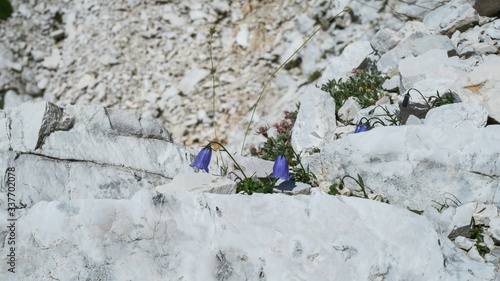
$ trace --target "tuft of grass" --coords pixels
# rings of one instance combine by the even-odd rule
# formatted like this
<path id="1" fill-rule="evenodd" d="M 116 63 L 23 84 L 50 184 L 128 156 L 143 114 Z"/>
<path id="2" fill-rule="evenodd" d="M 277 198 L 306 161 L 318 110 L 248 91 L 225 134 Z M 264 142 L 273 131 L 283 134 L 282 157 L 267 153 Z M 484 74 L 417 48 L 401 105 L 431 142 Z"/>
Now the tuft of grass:
<path id="1" fill-rule="evenodd" d="M 418 90 L 414 88 L 410 88 L 407 93 L 407 96 L 411 90 L 413 90 L 417 92 L 423 99 L 427 106 L 428 107 L 426 111 L 428 112 L 429 110 L 443 105 L 450 104 L 457 102 L 456 97 L 455 99 L 456 94 L 450 90 L 449 90 L 444 94 L 441 96 L 439 92 L 440 91 L 436 91 L 436 95 L 431 96 L 427 98 Z"/>
<path id="2" fill-rule="evenodd" d="M 335 113 L 338 120 L 338 111 L 349 97 L 356 97 L 358 100 L 361 107 L 365 108 L 373 104 L 383 96 L 387 94 L 382 88 L 382 84 L 385 82 L 386 78 L 382 76 L 380 72 L 372 70 L 362 71 L 355 70 L 354 74 L 346 81 L 342 81 L 341 77 L 337 82 L 335 79 L 329 80 L 321 86 L 321 90 L 322 90 L 330 94 L 335 101 L 336 106 Z"/>
<path id="3" fill-rule="evenodd" d="M 354 180 L 361 190 L 362 196 L 354 194 L 351 192 L 350 196 L 363 198 L 368 199 L 369 199 L 369 197 L 366 191 L 369 188 L 365 186 L 365 184 L 362 178 L 358 173 L 357 175 L 357 179 L 349 175 L 345 175 L 343 176 L 338 184 L 331 184 L 329 194 L 332 195 L 340 195 L 339 191 L 343 189 L 345 186 L 345 179 L 348 178 Z M 388 204 L 389 204 L 389 200 L 383 201 L 383 198 L 381 202 L 384 202 Z M 377 199 L 378 195 L 373 198 L 373 200 Z M 370 190 L 370 192 L 372 192 L 373 193 L 374 192 Z"/>

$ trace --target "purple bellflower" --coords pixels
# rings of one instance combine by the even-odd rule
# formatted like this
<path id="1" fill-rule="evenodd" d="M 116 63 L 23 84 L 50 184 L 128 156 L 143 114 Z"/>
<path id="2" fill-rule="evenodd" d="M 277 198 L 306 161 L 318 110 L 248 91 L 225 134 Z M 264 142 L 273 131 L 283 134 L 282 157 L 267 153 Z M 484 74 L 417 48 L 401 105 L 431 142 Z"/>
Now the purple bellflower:
<path id="1" fill-rule="evenodd" d="M 358 125 L 356 128 L 354 133 L 356 133 L 365 132 L 369 130 L 367 126 L 368 125 Z"/>
<path id="2" fill-rule="evenodd" d="M 410 97 L 409 93 L 407 93 L 404 98 L 403 102 L 402 103 L 402 107 L 406 108 L 407 107 L 409 103 Z"/>
<path id="3" fill-rule="evenodd" d="M 273 173 L 271 177 L 282 179 L 286 181 L 287 181 L 293 176 L 289 174 L 289 167 L 285 156 L 281 155 L 279 156 L 278 156 L 274 164 L 273 169 Z"/>
<path id="4" fill-rule="evenodd" d="M 210 144 L 204 148 L 200 151 L 195 160 L 194 163 L 190 164 L 191 167 L 196 167 L 200 169 L 204 169 L 208 174 L 208 166 L 210 162 L 212 153 L 211 146 Z"/>

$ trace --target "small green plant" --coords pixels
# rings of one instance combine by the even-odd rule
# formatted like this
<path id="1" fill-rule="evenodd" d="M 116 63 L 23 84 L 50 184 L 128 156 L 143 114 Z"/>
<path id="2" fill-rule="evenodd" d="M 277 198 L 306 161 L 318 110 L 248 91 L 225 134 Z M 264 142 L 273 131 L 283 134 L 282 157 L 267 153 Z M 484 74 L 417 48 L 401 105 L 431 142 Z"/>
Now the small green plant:
<path id="1" fill-rule="evenodd" d="M 456 102 L 455 98 L 453 97 L 457 95 L 449 89 L 445 94 L 441 96 L 439 92 L 440 91 L 436 91 L 437 94 L 429 97 L 427 98 L 418 90 L 414 88 L 410 88 L 407 93 L 406 95 L 408 95 L 411 90 L 418 92 L 423 99 L 427 106 L 427 113 L 430 109 L 435 108 L 444 105 L 448 104 L 452 104 Z"/>
<path id="2" fill-rule="evenodd" d="M 237 184 L 237 193 L 242 192 L 242 191 L 250 195 L 254 193 L 273 193 L 273 190 L 276 183 L 278 179 L 276 178 L 268 178 L 264 180 L 254 180 L 250 178 L 246 178 L 242 180 Z"/>
<path id="3" fill-rule="evenodd" d="M 363 197 L 368 199 L 368 196 L 366 192 L 366 188 L 364 182 L 362 178 L 359 174 L 357 174 L 358 178 L 357 179 L 349 175 L 346 175 L 341 178 L 340 183 L 331 185 L 329 194 L 334 195 L 340 194 L 338 190 L 342 190 L 344 188 L 345 184 L 344 180 L 347 178 L 350 178 L 356 182 L 360 187 L 363 194 Z M 355 195 L 351 193 L 351 196 L 357 197 L 361 197 L 362 196 Z"/>
<path id="4" fill-rule="evenodd" d="M 285 155 L 289 159 L 294 158 L 294 153 L 288 145 L 291 138 L 291 132 L 296 120 L 298 112 L 300 108 L 300 103 L 297 103 L 295 111 L 284 111 L 284 119 L 280 123 L 273 125 L 276 130 L 276 136 L 271 138 L 268 134 L 269 126 L 261 126 L 256 132 L 257 135 L 261 135 L 265 137 L 266 141 L 261 148 L 250 147 L 250 151 L 251 155 L 266 160 L 273 161 L 280 155 Z"/>
<path id="5" fill-rule="evenodd" d="M 490 250 L 484 243 L 483 229 L 483 225 L 479 224 L 480 225 L 474 225 L 474 226 L 469 232 L 469 238 L 472 239 L 476 239 L 476 241 L 475 245 L 477 249 L 481 256 L 483 256 L 488 253 L 490 252 Z"/>
<path id="6" fill-rule="evenodd" d="M 444 203 L 436 202 L 438 201 L 433 200 L 431 201 L 438 205 L 438 207 L 433 207 L 440 213 L 445 209 L 446 209 L 452 205 L 449 204 L 453 204 L 456 208 L 457 207 L 462 205 L 462 202 L 453 194 L 449 192 L 445 192 L 444 194 L 445 198 Z"/>
<path id="7" fill-rule="evenodd" d="M 380 72 L 371 70 L 365 71 L 361 71 L 355 70 L 354 74 L 345 82 L 340 78 L 337 82 L 335 79 L 331 80 L 321 86 L 321 90 L 329 93 L 335 101 L 336 106 L 335 113 L 338 118 L 338 111 L 349 97 L 356 97 L 361 107 L 364 108 L 374 104 L 382 96 L 388 94 L 383 90 L 382 85 L 386 79 L 382 76 Z"/>
<path id="8" fill-rule="evenodd" d="M 290 112 L 288 111 L 284 111 L 284 118 L 280 123 L 273 125 L 277 133 L 276 137 L 270 137 L 268 134 L 269 126 L 261 126 L 256 132 L 256 134 L 264 136 L 266 140 L 262 147 L 256 148 L 251 146 L 250 151 L 251 155 L 262 159 L 271 161 L 276 160 L 278 156 L 283 155 L 287 158 L 287 161 L 290 165 L 293 173 L 292 180 L 310 184 L 314 186 L 318 184 L 316 183 L 317 177 L 312 173 L 304 168 L 300 160 L 300 154 L 297 154 L 289 144 L 291 137 L 291 132 L 296 120 L 298 112 L 300 108 L 300 103 L 296 103 L 296 110 Z"/>
<path id="9" fill-rule="evenodd" d="M 369 199 L 369 197 L 366 191 L 369 188 L 365 186 L 365 184 L 362 178 L 358 173 L 357 175 L 357 179 L 349 175 L 347 175 L 343 176 L 338 184 L 332 184 L 329 189 L 330 189 L 329 194 L 332 195 L 341 195 L 340 190 L 343 190 L 345 187 L 345 178 L 349 178 L 355 181 L 358 186 L 360 187 L 361 191 L 357 191 L 362 193 L 362 196 L 355 194 L 351 192 L 349 196 L 357 197 L 362 198 Z M 389 200 L 383 200 L 383 198 L 378 199 L 380 195 L 377 195 L 371 199 L 375 200 L 389 204 Z M 372 193 L 374 192 L 370 190 L 371 194 Z"/>

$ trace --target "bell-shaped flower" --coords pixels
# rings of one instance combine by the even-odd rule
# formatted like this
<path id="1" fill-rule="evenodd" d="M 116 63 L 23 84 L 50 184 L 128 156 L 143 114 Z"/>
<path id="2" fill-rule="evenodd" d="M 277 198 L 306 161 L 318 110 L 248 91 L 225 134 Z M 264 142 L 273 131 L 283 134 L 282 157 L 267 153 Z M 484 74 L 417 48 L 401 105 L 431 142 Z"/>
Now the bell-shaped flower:
<path id="1" fill-rule="evenodd" d="M 410 98 L 410 94 L 407 93 L 404 98 L 402 103 L 402 107 L 406 108 L 408 106 Z"/>
<path id="2" fill-rule="evenodd" d="M 281 155 L 279 156 L 278 156 L 274 164 L 273 169 L 273 173 L 271 177 L 282 179 L 286 181 L 290 179 L 293 176 L 289 174 L 289 167 L 285 156 Z"/>
<path id="3" fill-rule="evenodd" d="M 200 169 L 204 169 L 208 174 L 208 166 L 210 162 L 211 158 L 212 152 L 210 145 L 209 145 L 202 149 L 196 157 L 195 162 L 190 165 L 192 167 L 196 167 Z"/>
<path id="4" fill-rule="evenodd" d="M 358 125 L 356 128 L 354 133 L 358 133 L 367 131 L 369 130 L 368 126 L 363 124 L 364 125 Z"/>

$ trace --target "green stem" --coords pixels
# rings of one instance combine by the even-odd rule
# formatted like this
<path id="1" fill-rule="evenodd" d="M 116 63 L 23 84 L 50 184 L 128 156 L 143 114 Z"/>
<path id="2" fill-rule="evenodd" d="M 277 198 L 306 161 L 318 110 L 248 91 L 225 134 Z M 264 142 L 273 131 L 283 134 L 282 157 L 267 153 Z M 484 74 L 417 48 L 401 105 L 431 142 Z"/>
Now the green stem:
<path id="1" fill-rule="evenodd" d="M 210 48 L 209 49 L 210 53 L 211 69 L 212 79 L 213 85 L 212 89 L 213 89 L 212 99 L 213 111 L 213 118 L 212 122 L 214 131 L 215 140 L 218 142 L 219 140 L 217 135 L 215 119 L 215 70 L 213 62 L 212 47 L 213 34 L 216 32 L 215 27 L 211 27 L 210 30 L 210 39 L 209 44 Z M 221 160 L 223 168 L 225 166 L 224 161 L 222 156 L 221 154 Z"/>
<path id="2" fill-rule="evenodd" d="M 286 65 L 293 56 L 307 44 L 309 40 L 327 24 L 335 18 L 341 14 L 350 10 L 347 6 L 342 11 L 332 17 L 314 32 L 292 55 L 273 72 L 267 80 L 254 106 L 253 107 L 252 115 L 247 127 L 244 138 L 241 150 L 241 155 L 243 155 L 243 152 L 246 139 L 251 126 L 257 106 L 262 97 L 265 90 L 267 86 L 276 73 L 285 65 Z"/>
<path id="3" fill-rule="evenodd" d="M 210 54 L 211 66 L 211 70 L 213 86 L 213 94 L 212 98 L 213 110 L 213 121 L 212 121 L 214 132 L 215 137 L 216 141 L 219 141 L 217 134 L 215 122 L 215 71 L 213 62 L 212 49 L 212 42 L 214 29 L 211 29 L 210 32 L 210 39 L 209 43 L 210 49 L 209 48 Z"/>
<path id="4" fill-rule="evenodd" d="M 233 161 L 235 164 L 237 169 L 241 171 L 246 180 L 248 178 L 241 167 L 240 166 L 233 157 L 221 143 L 217 141 L 210 141 L 209 140 L 210 144 L 214 143 L 220 146 L 224 152 L 226 152 Z"/>
<path id="5" fill-rule="evenodd" d="M 358 180 L 353 177 L 349 175 L 345 175 L 341 180 L 341 183 L 344 184 L 344 179 L 347 177 L 353 179 L 361 188 L 364 195 L 364 198 L 368 198 L 368 196 L 365 190 L 364 185 L 361 184 Z"/>

